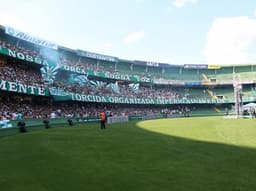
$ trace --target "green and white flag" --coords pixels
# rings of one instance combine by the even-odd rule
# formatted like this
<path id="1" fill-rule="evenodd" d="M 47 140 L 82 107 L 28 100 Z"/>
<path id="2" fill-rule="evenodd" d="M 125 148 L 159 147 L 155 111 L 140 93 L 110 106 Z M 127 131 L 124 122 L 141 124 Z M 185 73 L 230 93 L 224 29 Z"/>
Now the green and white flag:
<path id="1" fill-rule="evenodd" d="M 105 87 L 106 83 L 101 81 L 94 81 L 90 80 L 88 86 L 89 84 L 89 88 L 90 86 L 93 90 L 97 90 L 103 87 Z"/>
<path id="2" fill-rule="evenodd" d="M 107 85 L 107 89 L 108 88 L 113 92 L 119 94 L 120 94 L 120 91 L 117 80 L 115 83 L 110 83 Z"/>
<path id="3" fill-rule="evenodd" d="M 68 80 L 68 84 L 79 84 L 79 86 L 83 87 L 87 86 L 87 85 L 89 81 L 87 75 L 71 74 Z"/>
<path id="4" fill-rule="evenodd" d="M 134 93 L 137 94 L 139 93 L 139 83 L 135 84 L 136 83 L 132 83 L 130 84 L 129 85 L 129 86 Z"/>
<path id="5" fill-rule="evenodd" d="M 46 84 L 53 84 L 54 81 L 58 72 L 59 66 L 45 66 L 40 69 L 41 73 L 43 79 Z"/>

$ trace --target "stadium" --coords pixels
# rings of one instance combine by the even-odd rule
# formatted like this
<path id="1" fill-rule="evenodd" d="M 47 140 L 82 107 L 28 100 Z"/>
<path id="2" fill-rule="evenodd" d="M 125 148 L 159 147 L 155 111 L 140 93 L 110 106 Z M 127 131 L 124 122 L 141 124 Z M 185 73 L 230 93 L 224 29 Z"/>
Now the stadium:
<path id="1" fill-rule="evenodd" d="M 64 47 L 35 37 L 7 26 L 0 26 L 0 107 L 1 127 L 0 131 L 1 175 L 0 181 L 2 190 L 248 190 L 255 190 L 256 186 L 254 179 L 256 154 L 255 149 L 255 111 L 256 91 L 255 87 L 256 65 L 246 65 L 190 64 L 178 65 L 138 60 L 128 60 L 112 56 Z M 99 115 L 103 109 L 107 116 L 106 130 L 100 130 Z M 21 121 L 25 122 L 28 133 L 20 134 L 18 124 Z M 45 119 L 50 123 L 50 129 L 45 129 Z M 68 124 L 67 120 L 72 120 L 72 125 Z"/>

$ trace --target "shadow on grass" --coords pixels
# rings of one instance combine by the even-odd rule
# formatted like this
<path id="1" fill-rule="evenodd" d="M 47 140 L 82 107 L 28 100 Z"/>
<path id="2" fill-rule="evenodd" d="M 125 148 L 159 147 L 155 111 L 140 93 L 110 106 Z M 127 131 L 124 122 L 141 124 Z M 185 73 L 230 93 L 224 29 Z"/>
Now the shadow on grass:
<path id="1" fill-rule="evenodd" d="M 1 171 L 0 180 L 0 185 L 3 190 L 80 190 L 120 190 L 124 191 L 129 190 L 174 190 L 217 191 L 256 190 L 256 184 L 255 180 L 256 174 L 256 150 L 251 148 L 240 147 L 217 143 L 212 143 L 187 139 L 170 135 L 166 135 L 155 132 L 148 131 L 137 126 L 136 122 L 130 123 L 108 125 L 106 130 L 99 130 L 99 124 L 92 124 L 80 125 L 70 128 L 59 128 L 32 132 L 25 135 L 10 136 L 0 140 L 0 167 Z"/>

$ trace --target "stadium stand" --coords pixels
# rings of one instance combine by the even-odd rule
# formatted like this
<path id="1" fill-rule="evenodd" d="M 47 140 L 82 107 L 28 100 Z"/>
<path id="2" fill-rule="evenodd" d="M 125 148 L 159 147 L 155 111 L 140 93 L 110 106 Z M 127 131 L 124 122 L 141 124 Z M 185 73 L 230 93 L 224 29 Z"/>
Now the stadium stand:
<path id="1" fill-rule="evenodd" d="M 5 80 L 13 81 L 17 82 L 21 82 L 25 84 L 30 85 L 45 86 L 40 73 L 38 67 L 25 64 L 16 60 L 10 60 L 8 59 L 3 62 L 2 63 L 0 67 L 0 79 Z"/>
<path id="2" fill-rule="evenodd" d="M 119 64 L 116 64 L 116 71 L 119 71 L 121 73 L 125 73 L 132 74 L 131 67 L 132 69 L 133 62 L 126 60 L 120 59 Z"/>
<path id="3" fill-rule="evenodd" d="M 255 100 L 255 83 L 256 67 L 252 65 L 242 66 L 230 66 L 211 68 L 207 65 L 194 66 L 172 65 L 142 61 L 138 62 L 84 51 L 75 50 L 60 46 L 56 49 L 46 48 L 6 34 L 1 26 L 0 33 L 0 85 L 1 89 L 0 100 L 1 118 L 16 120 L 19 112 L 26 119 L 40 119 L 47 115 L 56 118 L 76 118 L 97 117 L 100 110 L 105 108 L 110 116 L 134 116 L 141 119 L 149 119 L 153 116 L 171 117 L 184 116 L 187 112 L 191 115 L 222 115 L 225 108 L 230 108 L 234 104 L 233 81 L 233 72 L 238 73 L 243 86 L 244 102 Z"/>

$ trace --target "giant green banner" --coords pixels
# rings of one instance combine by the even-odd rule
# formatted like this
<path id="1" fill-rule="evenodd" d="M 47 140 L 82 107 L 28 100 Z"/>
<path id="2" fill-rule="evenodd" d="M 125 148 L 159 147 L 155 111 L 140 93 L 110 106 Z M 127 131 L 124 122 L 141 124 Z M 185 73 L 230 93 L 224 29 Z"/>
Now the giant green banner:
<path id="1" fill-rule="evenodd" d="M 88 70 L 80 67 L 76 67 L 65 65 L 60 65 L 59 69 L 72 72 L 94 76 L 98 76 L 99 77 L 112 79 L 119 80 L 123 80 L 137 82 L 151 82 L 153 81 L 149 78 L 145 77 L 136 77 L 125 74 L 113 74 L 110 72 L 102 73 L 91 70 Z M 47 60 L 39 57 L 35 57 L 23 52 L 12 50 L 8 48 L 2 47 L 0 45 L 0 54 L 6 55 L 11 57 L 30 62 L 46 66 L 51 66 L 55 67 L 58 66 L 58 63 Z"/>
<path id="2" fill-rule="evenodd" d="M 53 89 L 49 89 L 50 93 L 56 101 L 71 100 L 75 101 L 88 102 L 108 103 L 119 104 L 146 104 L 161 105 L 182 104 L 218 104 L 229 103 L 233 103 L 234 101 L 233 99 L 227 100 L 229 99 L 199 99 L 201 98 L 195 99 L 171 99 L 173 98 L 166 99 L 162 99 L 142 98 L 131 98 L 127 97 L 107 96 L 91 95 L 81 94 L 70 92 L 66 92 L 61 90 Z"/>
<path id="3" fill-rule="evenodd" d="M 234 99 L 202 99 L 198 98 L 192 99 L 171 99 L 173 98 L 165 99 L 139 98 L 122 97 L 112 96 L 104 96 L 84 94 L 80 94 L 72 92 L 68 92 L 61 89 L 51 88 L 48 89 L 43 87 L 27 85 L 20 83 L 16 82 L 12 82 L 0 79 L 0 90 L 26 94 L 33 95 L 47 96 L 51 95 L 55 101 L 70 101 L 93 102 L 103 103 L 124 104 L 146 104 L 161 105 L 184 104 L 217 104 L 230 103 L 234 103 Z M 256 101 L 256 97 L 252 97 L 243 99 L 244 102 Z"/>
<path id="4" fill-rule="evenodd" d="M 16 82 L 12 82 L 0 79 L 0 90 L 13 92 L 20 93 L 28 94 L 32 95 L 49 96 L 49 94 L 48 89 L 42 88 L 44 87 L 39 87 L 35 86 L 27 85 L 20 83 Z"/>
<path id="5" fill-rule="evenodd" d="M 75 67 L 66 65 L 64 65 L 60 68 L 66 71 L 69 71 L 77 73 L 82 74 L 88 75 L 101 77 L 104 78 L 119 80 L 129 81 L 136 82 L 146 82 L 151 83 L 153 82 L 151 78 L 145 77 L 137 77 L 131 76 L 127 74 L 123 74 L 107 72 L 103 73 L 104 72 L 99 72 L 91 70 L 84 69 L 79 67 Z"/>
<path id="6" fill-rule="evenodd" d="M 14 58 L 18 58 L 17 59 L 26 61 L 42 65 L 56 66 L 58 64 L 41 58 L 32 56 L 26 53 L 23 53 L 19 51 L 12 50 L 8 48 L 2 47 L 0 45 L 0 53 L 5 55 L 10 56 Z"/>
<path id="7" fill-rule="evenodd" d="M 89 95 L 73 93 L 69 93 L 68 97 L 69 95 L 70 99 L 75 101 L 92 102 L 108 103 L 123 104 L 149 104 L 160 105 L 165 104 L 163 105 L 174 104 L 196 104 L 194 103 L 201 104 L 211 104 L 222 103 L 226 103 L 225 100 L 215 99 L 170 99 L 172 98 L 166 99 L 162 99 L 142 98 L 137 98 L 121 97 L 107 96 Z"/>

